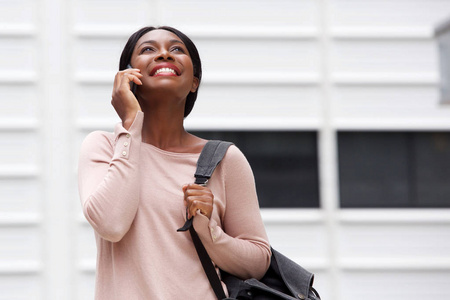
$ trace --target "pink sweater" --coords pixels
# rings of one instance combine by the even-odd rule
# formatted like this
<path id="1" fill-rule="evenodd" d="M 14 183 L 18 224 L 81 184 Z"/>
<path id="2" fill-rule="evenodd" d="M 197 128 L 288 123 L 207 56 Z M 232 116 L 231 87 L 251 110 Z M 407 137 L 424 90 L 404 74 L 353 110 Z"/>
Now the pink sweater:
<path id="1" fill-rule="evenodd" d="M 139 112 L 129 132 L 118 123 L 114 133 L 96 131 L 88 135 L 82 145 L 79 163 L 79 189 L 84 215 L 95 230 L 97 249 L 96 299 L 114 300 L 135 299 L 216 299 L 200 263 L 189 233 L 175 231 L 185 223 L 185 208 L 183 201 L 182 185 L 194 181 L 194 174 L 199 153 L 178 153 L 168 152 L 141 141 L 143 113 Z M 259 210 L 252 171 L 245 157 L 235 146 L 231 146 L 223 160 L 216 170 L 208 184 L 214 195 L 214 207 L 211 219 L 201 215 L 194 217 L 194 227 L 216 266 L 241 278 L 262 277 L 270 263 L 270 248 Z"/>

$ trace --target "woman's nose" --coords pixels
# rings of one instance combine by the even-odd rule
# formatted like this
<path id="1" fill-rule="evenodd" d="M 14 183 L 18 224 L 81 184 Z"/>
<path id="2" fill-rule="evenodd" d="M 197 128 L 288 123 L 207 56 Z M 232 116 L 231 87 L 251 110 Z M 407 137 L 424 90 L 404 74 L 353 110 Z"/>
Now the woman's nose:
<path id="1" fill-rule="evenodd" d="M 161 50 L 155 58 L 155 60 L 174 60 L 170 52 L 166 50 Z"/>

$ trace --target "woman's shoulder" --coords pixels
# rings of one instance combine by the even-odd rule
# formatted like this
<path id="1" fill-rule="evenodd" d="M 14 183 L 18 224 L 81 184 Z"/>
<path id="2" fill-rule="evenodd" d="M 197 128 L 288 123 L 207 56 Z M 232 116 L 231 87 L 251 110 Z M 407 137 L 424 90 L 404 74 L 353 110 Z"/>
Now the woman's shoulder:
<path id="1" fill-rule="evenodd" d="M 99 130 L 97 130 L 89 133 L 85 138 L 83 142 L 83 143 L 87 143 L 91 142 L 98 143 L 104 142 L 113 143 L 114 139 L 114 133 L 112 132 L 103 131 Z"/>
<path id="2" fill-rule="evenodd" d="M 114 133 L 110 132 L 102 131 L 93 131 L 88 134 L 84 139 L 81 148 L 82 151 L 99 151 L 103 150 L 112 149 L 114 142 Z"/>
<path id="3" fill-rule="evenodd" d="M 226 153 L 226 157 L 234 158 L 238 158 L 244 156 L 243 152 L 233 143 L 229 146 L 229 147 Z"/>
<path id="4" fill-rule="evenodd" d="M 249 162 L 244 154 L 239 147 L 233 144 L 229 147 L 225 156 L 219 166 L 219 172 L 228 187 L 245 186 L 254 186 L 254 177 L 252 169 Z"/>
<path id="5" fill-rule="evenodd" d="M 234 144 L 232 144 L 228 149 L 225 155 L 223 160 L 223 164 L 228 166 L 229 167 L 239 167 L 243 165 L 246 166 L 249 164 L 247 159 L 242 151 Z"/>

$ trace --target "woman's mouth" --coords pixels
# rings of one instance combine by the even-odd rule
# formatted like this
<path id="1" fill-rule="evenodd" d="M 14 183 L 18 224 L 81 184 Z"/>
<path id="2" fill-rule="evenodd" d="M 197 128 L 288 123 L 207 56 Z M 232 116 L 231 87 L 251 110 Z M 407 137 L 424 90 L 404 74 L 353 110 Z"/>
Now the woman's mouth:
<path id="1" fill-rule="evenodd" d="M 176 71 L 172 69 L 168 68 L 161 68 L 156 71 L 153 76 L 177 76 Z"/>
<path id="2" fill-rule="evenodd" d="M 180 72 L 178 68 L 175 66 L 171 64 L 161 64 L 152 69 L 150 76 L 179 76 Z"/>

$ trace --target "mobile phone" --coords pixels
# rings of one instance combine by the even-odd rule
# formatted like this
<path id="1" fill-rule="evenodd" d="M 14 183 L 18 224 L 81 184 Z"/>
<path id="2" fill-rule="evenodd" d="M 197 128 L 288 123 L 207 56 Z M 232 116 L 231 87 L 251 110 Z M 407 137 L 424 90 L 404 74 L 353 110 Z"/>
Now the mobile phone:
<path id="1" fill-rule="evenodd" d="M 137 87 L 135 83 L 132 81 L 130 81 L 130 89 L 133 94 L 136 95 L 136 87 Z M 131 69 L 133 68 L 130 63 L 129 65 L 128 63 L 127 68 L 127 69 Z"/>

